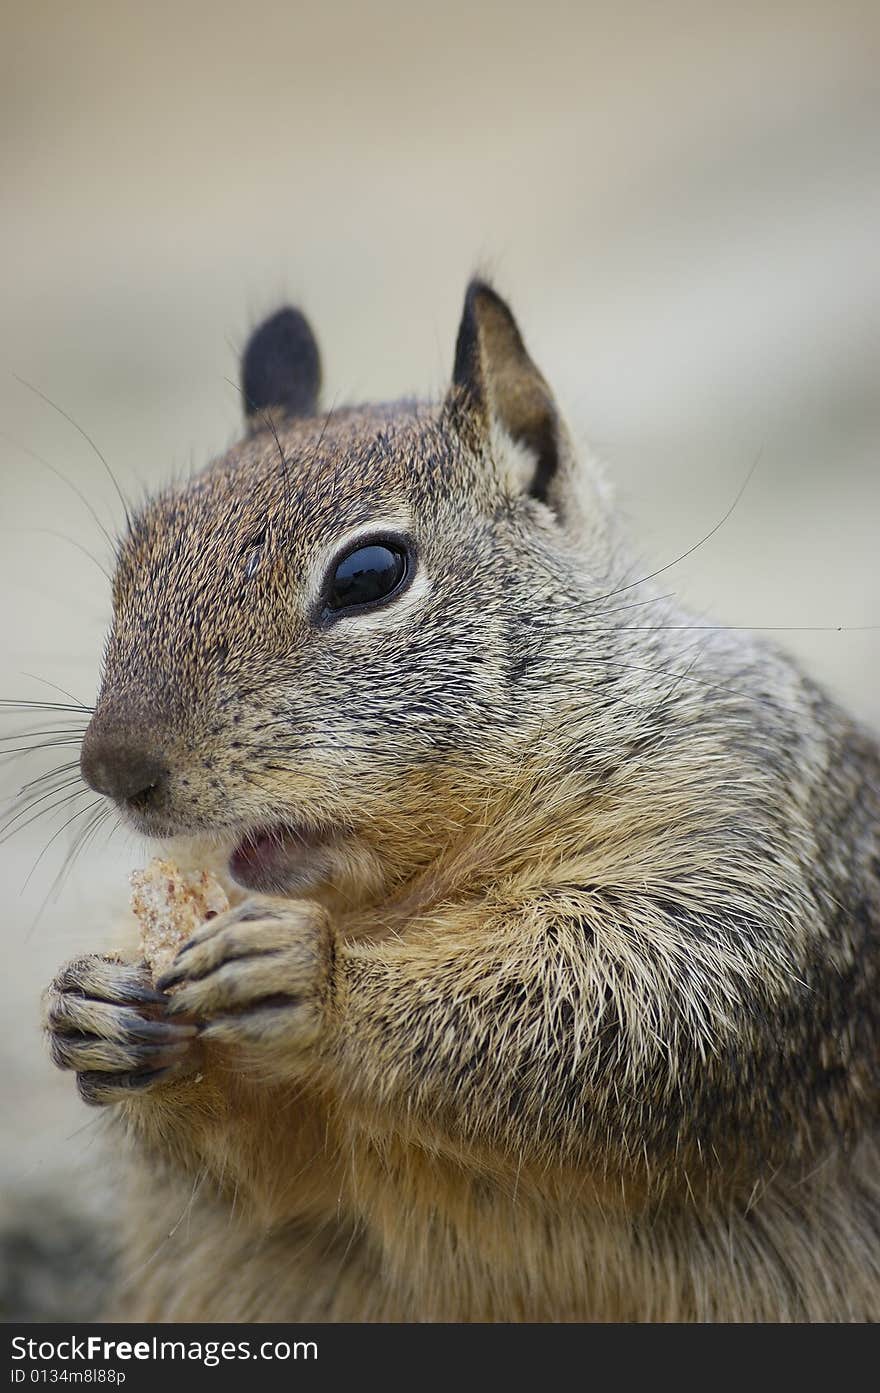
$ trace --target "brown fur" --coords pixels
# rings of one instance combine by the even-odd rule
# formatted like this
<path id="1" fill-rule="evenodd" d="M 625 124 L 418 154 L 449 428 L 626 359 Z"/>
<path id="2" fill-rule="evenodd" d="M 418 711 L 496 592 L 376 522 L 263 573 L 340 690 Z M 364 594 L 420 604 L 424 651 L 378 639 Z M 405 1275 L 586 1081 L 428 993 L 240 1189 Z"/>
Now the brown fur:
<path id="1" fill-rule="evenodd" d="M 609 494 L 591 462 L 578 459 L 504 303 L 479 283 L 469 290 L 450 395 L 437 407 L 400 404 L 301 417 L 253 414 L 254 434 L 190 483 L 157 496 L 135 520 L 119 554 L 104 683 L 89 739 L 161 748 L 171 776 L 151 804 L 151 831 L 200 835 L 228 848 L 254 828 L 293 819 L 321 843 L 288 894 L 253 899 L 204 927 L 178 959 L 173 997 L 153 999 L 142 969 L 93 958 L 69 966 L 48 995 L 46 1016 L 56 1062 L 77 1070 L 85 1097 L 107 1104 L 130 1140 L 127 1279 L 117 1313 L 149 1320 L 860 1320 L 880 1317 L 880 1179 L 877 1166 L 880 757 L 876 746 L 783 655 L 743 634 L 708 632 L 695 658 L 685 616 L 636 575 L 617 536 Z M 379 613 L 322 625 L 313 604 L 319 568 L 353 530 L 392 521 L 416 541 L 420 584 Z"/>

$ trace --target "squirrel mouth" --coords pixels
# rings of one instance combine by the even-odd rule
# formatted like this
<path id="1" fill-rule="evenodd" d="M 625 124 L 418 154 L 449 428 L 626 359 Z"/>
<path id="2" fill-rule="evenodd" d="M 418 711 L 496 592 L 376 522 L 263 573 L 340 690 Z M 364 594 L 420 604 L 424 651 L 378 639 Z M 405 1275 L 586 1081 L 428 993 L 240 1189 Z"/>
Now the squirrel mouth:
<path id="1" fill-rule="evenodd" d="M 326 877 L 331 868 L 330 847 L 314 831 L 284 823 L 278 823 L 251 831 L 236 845 L 229 859 L 229 871 L 233 879 L 242 887 L 264 894 L 282 894 L 302 893 Z"/>

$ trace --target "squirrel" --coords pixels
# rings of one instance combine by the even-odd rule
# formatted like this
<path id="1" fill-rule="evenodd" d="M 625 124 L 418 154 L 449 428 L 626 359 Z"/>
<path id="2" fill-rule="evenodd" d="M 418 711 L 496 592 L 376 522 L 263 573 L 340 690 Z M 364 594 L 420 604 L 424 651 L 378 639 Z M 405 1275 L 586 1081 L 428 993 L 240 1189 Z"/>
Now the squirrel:
<path id="1" fill-rule="evenodd" d="M 138 957 L 86 956 L 64 967 L 45 996 L 44 1022 L 55 1064 L 75 1072 L 83 1099 L 106 1110 L 124 1166 L 118 1318 L 147 1321 L 856 1321 L 880 1319 L 880 1168 L 878 1162 L 880 991 L 880 751 L 877 744 L 778 649 L 742 631 L 707 629 L 694 662 L 691 617 L 635 570 L 601 466 L 578 450 L 506 304 L 484 280 L 467 288 L 449 389 L 441 400 L 321 410 L 319 348 L 304 316 L 286 307 L 255 330 L 241 360 L 247 436 L 191 480 L 158 492 L 133 517 L 118 550 L 102 686 L 80 753 L 83 779 L 146 836 L 200 838 L 223 851 L 243 901 L 202 925 L 155 984 Z"/>

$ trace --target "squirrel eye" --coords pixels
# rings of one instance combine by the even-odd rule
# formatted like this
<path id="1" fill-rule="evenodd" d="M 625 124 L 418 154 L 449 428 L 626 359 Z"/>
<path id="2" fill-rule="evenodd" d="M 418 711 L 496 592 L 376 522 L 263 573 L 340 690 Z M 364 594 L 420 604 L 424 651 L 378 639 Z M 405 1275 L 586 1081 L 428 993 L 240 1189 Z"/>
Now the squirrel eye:
<path id="1" fill-rule="evenodd" d="M 338 563 L 331 575 L 327 595 L 328 607 L 334 611 L 369 606 L 390 598 L 400 587 L 408 572 L 408 559 L 406 551 L 395 543 L 377 542 L 354 549 Z"/>

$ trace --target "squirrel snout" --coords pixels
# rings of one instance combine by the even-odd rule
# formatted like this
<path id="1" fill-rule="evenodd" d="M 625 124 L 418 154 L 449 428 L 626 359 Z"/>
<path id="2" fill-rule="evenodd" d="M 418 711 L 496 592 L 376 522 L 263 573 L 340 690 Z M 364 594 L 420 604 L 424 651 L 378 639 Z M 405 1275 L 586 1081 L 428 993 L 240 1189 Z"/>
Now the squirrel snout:
<path id="1" fill-rule="evenodd" d="M 104 732 L 93 723 L 86 734 L 81 751 L 80 764 L 83 779 L 97 792 L 118 801 L 145 801 L 160 791 L 168 778 L 168 767 L 161 755 L 144 747 L 130 737 L 116 732 Z"/>

